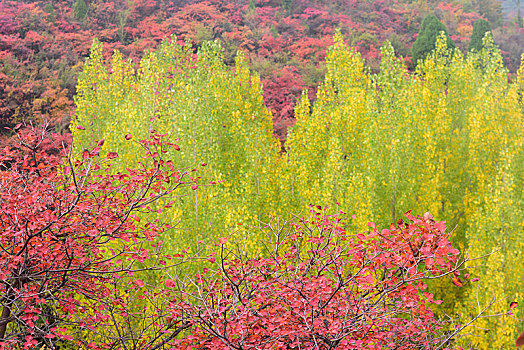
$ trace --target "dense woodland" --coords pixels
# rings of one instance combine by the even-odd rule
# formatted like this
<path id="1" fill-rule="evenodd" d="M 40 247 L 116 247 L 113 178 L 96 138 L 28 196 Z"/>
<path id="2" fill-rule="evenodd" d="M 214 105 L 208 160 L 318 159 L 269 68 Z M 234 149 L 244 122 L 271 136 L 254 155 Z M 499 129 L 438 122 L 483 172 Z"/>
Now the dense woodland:
<path id="1" fill-rule="evenodd" d="M 74 1 L 3 1 L 0 5 L 0 121 L 3 126 L 13 126 L 23 120 L 51 120 L 65 128 L 74 111 L 73 98 L 77 79 L 94 37 L 105 43 L 105 55 L 110 55 L 116 48 L 126 57 L 139 58 L 145 50 L 154 49 L 163 38 L 175 34 L 179 40 L 191 39 L 194 51 L 205 40 L 220 39 L 224 48 L 225 63 L 232 65 L 238 49 L 243 51 L 253 70 L 260 74 L 264 89 L 264 101 L 272 112 L 275 135 L 283 142 L 286 137 L 287 127 L 294 124 L 294 106 L 302 91 L 307 88 L 311 99 L 315 99 L 315 91 L 326 70 L 324 60 L 326 48 L 332 44 L 332 37 L 336 29 L 340 30 L 349 44 L 358 48 L 372 70 L 378 70 L 380 48 L 385 40 L 389 40 L 399 55 L 403 57 L 412 70 L 411 47 L 417 36 L 421 21 L 426 15 L 434 13 L 448 29 L 451 38 L 463 53 L 467 52 L 474 21 L 483 18 L 491 23 L 496 43 L 501 48 L 505 63 L 512 73 L 518 69 L 524 45 L 521 18 L 509 0 L 502 3 L 497 0 L 455 1 L 312 1 L 308 0 L 166 1 L 157 0 L 117 1 L 78 0 Z"/>
<path id="2" fill-rule="evenodd" d="M 297 0 L 203 1 L 75 1 L 0 1 L 0 116 L 4 128 L 2 139 L 0 217 L 0 283 L 0 349 L 311 349 L 412 349 L 509 348 L 522 330 L 524 227 L 524 28 L 519 2 L 487 0 L 467 1 L 318 1 Z"/>

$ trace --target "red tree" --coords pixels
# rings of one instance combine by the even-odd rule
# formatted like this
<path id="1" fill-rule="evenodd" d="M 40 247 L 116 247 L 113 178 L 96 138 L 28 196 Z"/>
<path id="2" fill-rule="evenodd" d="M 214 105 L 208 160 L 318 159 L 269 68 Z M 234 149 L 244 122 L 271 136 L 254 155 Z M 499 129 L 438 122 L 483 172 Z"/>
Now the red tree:
<path id="1" fill-rule="evenodd" d="M 119 348 L 126 342 L 143 349 L 152 344 L 161 344 L 182 329 L 173 323 L 168 325 L 159 323 L 162 316 L 162 305 L 148 306 L 153 315 L 144 316 L 142 310 L 133 310 L 131 298 L 149 298 L 144 282 L 135 275 L 132 280 L 127 277 L 137 271 L 154 269 L 161 256 L 160 245 L 152 242 L 165 228 L 160 222 L 141 223 L 139 219 L 152 210 L 155 201 L 185 185 L 182 181 L 185 174 L 176 172 L 172 162 L 163 160 L 167 148 L 179 146 L 165 141 L 163 135 L 152 134 L 150 140 L 140 141 L 145 151 L 145 162 L 140 169 L 130 169 L 125 173 L 109 174 L 112 159 L 118 156 L 115 152 L 101 153 L 102 140 L 90 150 L 84 150 L 78 159 L 71 158 L 64 145 L 53 142 L 56 138 L 45 130 L 32 129 L 18 133 L 18 144 L 12 148 L 6 147 L 0 156 L 0 250 L 0 348 L 31 348 L 45 344 L 52 349 L 60 342 L 74 342 L 72 334 L 78 333 L 78 346 L 95 349 L 106 348 Z M 97 343 L 85 344 L 86 332 L 98 335 Z M 130 336 L 130 325 L 140 317 L 142 329 L 133 329 L 134 338 Z M 151 255 L 156 259 L 148 264 Z"/>
<path id="2" fill-rule="evenodd" d="M 340 216 L 325 216 L 317 212 L 313 220 L 299 222 L 286 231 L 280 227 L 270 230 L 264 244 L 268 250 L 265 258 L 248 258 L 242 250 L 228 250 L 225 239 L 221 239 L 218 257 L 209 259 L 214 262 L 214 268 L 206 268 L 181 292 L 175 293 L 180 302 L 172 305 L 174 314 L 185 314 L 191 323 L 191 334 L 178 345 L 198 349 L 379 349 L 387 348 L 404 349 L 433 349 L 452 348 L 454 340 L 464 326 L 453 327 L 449 320 L 438 320 L 431 309 L 431 305 L 442 303 L 426 290 L 425 280 L 440 278 L 452 278 L 460 285 L 459 275 L 465 260 L 451 244 L 443 222 L 435 222 L 428 214 L 421 218 L 406 212 L 407 221 L 401 220 L 387 229 L 379 230 L 370 222 L 370 232 L 354 235 L 346 231 Z M 168 280 L 166 286 L 174 286 L 176 282 Z M 177 286 L 183 285 L 184 281 L 177 281 Z"/>
<path id="3" fill-rule="evenodd" d="M 0 156 L 0 250 L 0 349 L 49 347 L 56 350 L 62 344 L 69 348 L 154 350 L 162 348 L 235 349 L 379 349 L 384 347 L 402 349 L 435 349 L 452 348 L 455 337 L 471 322 L 456 326 L 449 320 L 439 320 L 431 310 L 431 304 L 440 304 L 426 288 L 425 280 L 449 277 L 459 287 L 461 272 L 467 259 L 451 246 L 444 222 L 435 222 L 429 213 L 420 218 L 406 212 L 406 221 L 401 220 L 387 229 L 378 230 L 372 222 L 368 233 L 350 234 L 340 215 L 329 216 L 321 211 L 312 212 L 312 220 L 301 220 L 290 226 L 269 225 L 263 230 L 267 235 L 259 246 L 264 248 L 261 255 L 248 257 L 243 245 L 231 244 L 224 237 L 208 255 L 162 254 L 162 241 L 156 240 L 167 226 L 157 221 L 148 221 L 148 212 L 163 210 L 157 200 L 184 186 L 196 187 L 196 179 L 176 170 L 172 162 L 163 159 L 168 148 L 179 149 L 177 145 L 166 141 L 164 135 L 152 133 L 149 140 L 141 141 L 147 160 L 140 168 L 111 174 L 111 162 L 118 154 L 102 151 L 103 140 L 75 159 L 45 130 L 32 129 L 17 133 L 19 143 L 5 148 Z M 190 259 L 198 262 L 197 266 L 186 266 Z M 202 271 L 191 278 L 195 268 Z M 133 137 L 121 135 L 131 142 Z"/>

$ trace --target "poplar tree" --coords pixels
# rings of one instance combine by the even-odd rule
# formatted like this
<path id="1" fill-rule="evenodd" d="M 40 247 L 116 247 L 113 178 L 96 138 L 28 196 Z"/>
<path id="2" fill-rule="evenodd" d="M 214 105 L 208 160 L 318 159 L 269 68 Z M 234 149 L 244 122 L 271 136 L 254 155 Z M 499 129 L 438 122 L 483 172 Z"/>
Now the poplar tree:
<path id="1" fill-rule="evenodd" d="M 77 0 L 73 3 L 72 7 L 76 19 L 80 21 L 82 21 L 87 17 L 88 11 L 88 7 L 85 1 L 86 0 Z"/>
<path id="2" fill-rule="evenodd" d="M 469 271 L 479 282 L 455 281 L 467 288 L 458 288 L 450 281 L 428 282 L 429 289 L 445 302 L 437 311 L 462 314 L 467 320 L 477 308 L 476 282 L 484 292 L 478 299 L 482 308 L 488 305 L 495 294 L 501 301 L 491 307 L 490 313 L 506 313 L 510 302 L 522 299 L 522 292 L 519 287 L 522 276 L 521 266 L 524 237 L 524 150 L 523 67 L 511 84 L 500 53 L 489 34 L 484 37 L 482 50 L 470 52 L 466 58 L 447 44 L 447 36 L 441 32 L 436 41 L 435 48 L 418 66 L 412 75 L 397 57 L 389 43 L 384 44 L 379 74 L 371 75 L 357 52 L 344 44 L 341 37 L 337 37 L 326 58 L 327 74 L 312 105 L 305 95 L 296 106 L 297 123 L 289 134 L 287 146 L 287 162 L 283 163 L 289 189 L 285 196 L 299 209 L 313 204 L 335 208 L 356 216 L 347 223 L 365 229 L 365 218 L 387 225 L 409 209 L 419 212 L 428 211 L 454 228 L 453 241 L 472 258 L 491 254 L 489 258 L 476 262 L 480 267 Z M 465 338 L 464 348 L 472 343 L 481 348 L 510 346 L 516 337 L 517 325 L 510 316 L 496 319 L 483 318 L 476 323 L 479 329 L 491 329 L 491 332 L 474 331 L 474 337 Z"/>
<path id="3" fill-rule="evenodd" d="M 135 74 L 133 62 L 124 60 L 117 51 L 109 61 L 102 58 L 102 43 L 95 42 L 78 84 L 76 102 L 77 107 L 76 118 L 72 123 L 76 147 L 83 147 L 92 137 L 105 138 L 105 147 L 116 150 L 120 155 L 120 170 L 141 161 L 136 155 L 140 145 L 125 139 L 126 134 L 135 139 L 144 138 L 152 130 L 178 138 L 180 150 L 176 155 L 180 166 L 199 170 L 193 177 L 202 176 L 198 183 L 207 185 L 189 190 L 177 199 L 171 210 L 163 214 L 163 220 L 179 224 L 168 243 L 181 245 L 211 240 L 237 228 L 237 224 L 250 225 L 276 209 L 278 193 L 274 179 L 278 177 L 278 143 L 272 136 L 271 114 L 263 104 L 260 80 L 258 76 L 250 73 L 243 55 L 239 54 L 233 71 L 223 63 L 223 50 L 218 42 L 204 42 L 195 57 L 188 41 L 181 47 L 174 38 L 165 41 L 156 52 L 148 52 L 140 61 L 140 67 Z M 78 124 L 87 131 L 75 129 Z"/>

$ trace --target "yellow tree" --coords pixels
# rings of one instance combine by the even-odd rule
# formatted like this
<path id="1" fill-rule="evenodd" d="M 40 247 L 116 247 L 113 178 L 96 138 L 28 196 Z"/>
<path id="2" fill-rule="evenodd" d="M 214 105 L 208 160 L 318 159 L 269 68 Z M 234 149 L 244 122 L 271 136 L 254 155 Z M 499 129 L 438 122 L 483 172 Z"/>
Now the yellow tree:
<path id="1" fill-rule="evenodd" d="M 310 203 L 329 207 L 339 203 L 344 211 L 356 213 L 386 224 L 397 219 L 409 208 L 421 214 L 427 210 L 454 229 L 454 241 L 473 256 L 481 256 L 498 249 L 475 273 L 483 281 L 490 282 L 489 288 L 483 288 L 480 300 L 483 304 L 494 294 L 518 301 L 524 271 L 521 267 L 524 217 L 523 208 L 524 171 L 523 132 L 523 72 L 521 68 L 515 82 L 510 84 L 500 53 L 489 36 L 485 40 L 483 50 L 464 58 L 458 50 L 452 51 L 447 47 L 445 37 L 441 35 L 437 40 L 436 49 L 419 65 L 415 74 L 410 74 L 387 42 L 382 49 L 382 59 L 379 73 L 371 76 L 357 52 L 347 47 L 340 36 L 336 36 L 334 46 L 327 52 L 327 75 L 319 90 L 317 100 L 312 107 L 305 94 L 296 109 L 297 123 L 288 137 L 288 151 L 284 169 L 290 185 L 284 188 L 291 204 L 303 209 Z M 448 301 L 442 307 L 447 313 L 457 311 L 468 316 L 474 310 L 468 306 L 475 301 L 476 294 L 470 282 L 465 289 L 456 288 L 450 281 L 430 286 L 437 295 Z M 489 343 L 507 347 L 518 328 L 506 318 L 482 320 L 478 325 L 492 329 L 477 339 L 476 344 L 485 348 Z M 495 313 L 509 306 L 503 303 L 490 310 Z M 365 220 L 356 223 L 362 228 Z"/>
<path id="2" fill-rule="evenodd" d="M 311 110 L 307 94 L 303 94 L 302 98 L 297 105 L 295 112 L 297 123 L 289 134 L 286 146 L 288 151 L 285 172 L 290 177 L 285 193 L 289 193 L 293 208 L 304 209 L 309 204 L 317 204 L 334 207 L 339 202 L 344 210 L 358 214 L 358 221 L 361 226 L 372 217 L 371 202 L 372 177 L 368 175 L 368 165 L 374 161 L 368 158 L 370 131 L 369 115 L 371 79 L 364 65 L 364 61 L 356 50 L 348 48 L 344 43 L 341 34 L 336 34 L 335 43 L 329 50 L 326 59 L 327 72 L 323 84 L 319 87 L 315 104 Z"/>
<path id="3" fill-rule="evenodd" d="M 468 157 L 467 169 L 470 180 L 464 206 L 468 221 L 466 234 L 473 256 L 480 256 L 491 253 L 486 263 L 474 271 L 480 282 L 479 305 L 476 290 L 469 290 L 467 299 L 463 301 L 462 309 L 464 313 L 474 308 L 486 306 L 494 296 L 501 301 L 489 309 L 495 313 L 506 313 L 510 302 L 523 299 L 522 283 L 524 272 L 522 267 L 524 243 L 524 213 L 523 209 L 524 153 L 522 148 L 524 141 L 524 116 L 521 97 L 522 65 L 515 83 L 508 84 L 507 71 L 503 65 L 500 52 L 494 45 L 491 37 L 487 36 L 484 41 L 484 49 L 478 53 L 468 56 L 468 63 L 476 68 L 477 73 L 473 76 L 478 86 L 468 113 L 467 128 L 469 132 Z M 491 319 L 481 319 L 474 325 L 479 327 L 475 337 L 466 340 L 484 349 L 510 347 L 517 335 L 518 323 L 511 316 Z"/>
<path id="4" fill-rule="evenodd" d="M 273 212 L 278 198 L 278 185 L 272 180 L 278 177 L 279 166 L 278 145 L 272 136 L 271 116 L 263 101 L 259 77 L 250 73 L 242 54 L 237 55 L 234 71 L 223 63 L 222 49 L 218 42 L 205 42 L 195 56 L 188 41 L 183 47 L 176 43 L 176 39 L 166 40 L 156 51 L 146 53 L 139 63 L 139 67 L 135 74 L 133 62 L 125 62 L 117 51 L 109 62 L 102 59 L 102 44 L 95 41 L 89 58 L 80 77 L 76 95 L 77 113 L 72 125 L 76 148 L 96 138 L 105 138 L 104 150 L 118 151 L 121 169 L 141 161 L 136 157 L 138 144 L 132 141 L 147 137 L 151 129 L 179 138 L 178 165 L 194 169 L 201 168 L 193 177 L 201 176 L 198 185 L 207 185 L 214 180 L 216 185 L 195 187 L 176 200 L 171 212 L 162 214 L 162 219 L 171 222 L 180 222 L 168 243 L 183 245 L 217 237 L 231 231 L 239 224 L 252 225 L 260 218 Z M 127 134 L 132 135 L 133 140 L 124 139 Z M 76 129 L 79 124 L 87 130 Z M 208 163 L 203 169 L 201 163 Z"/>

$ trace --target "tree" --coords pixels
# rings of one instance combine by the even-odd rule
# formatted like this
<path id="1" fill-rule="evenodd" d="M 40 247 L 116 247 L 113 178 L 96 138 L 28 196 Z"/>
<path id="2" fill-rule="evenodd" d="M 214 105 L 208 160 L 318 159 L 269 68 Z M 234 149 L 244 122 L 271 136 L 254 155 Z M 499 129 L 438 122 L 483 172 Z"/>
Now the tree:
<path id="1" fill-rule="evenodd" d="M 498 27 L 502 25 L 503 20 L 502 1 L 496 0 L 476 0 L 475 3 L 476 10 L 488 20 L 492 23 L 494 27 Z"/>
<path id="2" fill-rule="evenodd" d="M 483 281 L 482 288 L 487 292 L 479 297 L 481 303 L 490 299 L 490 295 L 495 294 L 507 297 L 509 302 L 518 301 L 522 284 L 519 280 L 523 270 L 516 266 L 522 259 L 524 237 L 522 204 L 524 201 L 523 190 L 524 153 L 522 148 L 524 137 L 523 111 L 521 98 L 523 69 L 519 71 L 514 83 L 508 83 L 508 73 L 504 65 L 501 53 L 494 43 L 490 35 L 485 35 L 482 51 L 469 53 L 463 75 L 472 81 L 471 86 L 485 86 L 487 89 L 477 88 L 461 105 L 470 104 L 466 124 L 469 134 L 467 140 L 467 162 L 462 163 L 470 170 L 469 190 L 464 199 L 464 210 L 467 221 L 465 234 L 471 247 L 471 253 L 478 256 L 489 254 L 488 263 L 471 274 Z M 470 338 L 471 343 L 480 347 L 506 347 L 513 343 L 517 334 L 518 320 L 509 315 L 496 320 L 478 320 L 474 325 L 480 329 L 490 329 L 489 333 L 482 330 L 478 339 L 474 336 Z M 470 289 L 458 309 L 465 314 L 472 303 L 476 303 L 476 292 Z M 501 310 L 501 305 L 492 308 L 496 312 Z M 503 332 L 502 328 L 512 330 Z"/>
<path id="3" fill-rule="evenodd" d="M 47 13 L 49 20 L 54 23 L 56 20 L 56 15 L 55 10 L 52 3 L 47 3 L 43 9 L 45 13 Z"/>
<path id="4" fill-rule="evenodd" d="M 443 222 L 435 222 L 429 213 L 415 217 L 409 211 L 397 224 L 381 230 L 368 222 L 369 231 L 357 234 L 347 232 L 342 214 L 329 215 L 319 206 L 312 213 L 310 218 L 301 218 L 294 224 L 271 222 L 266 225 L 265 250 L 262 257 L 250 257 L 241 245 L 229 244 L 226 238 L 220 238 L 217 253 L 194 279 L 179 279 L 168 284 L 179 286 L 180 290 L 174 294 L 178 302 L 172 309 L 177 314 L 184 314 L 190 319 L 191 327 L 188 336 L 177 344 L 180 348 L 195 349 L 252 349 L 256 348 L 287 349 L 375 349 L 384 347 L 402 349 L 455 349 L 455 341 L 467 324 L 452 325 L 449 318 L 439 320 L 431 310 L 432 305 L 440 304 L 427 289 L 426 280 L 449 277 L 457 287 L 469 276 L 460 277 L 465 258 L 451 244 Z"/>
<path id="5" fill-rule="evenodd" d="M 181 46 L 174 37 L 164 41 L 157 51 L 146 54 L 140 61 L 141 69 L 136 72 L 131 62 L 123 60 L 122 54 L 116 52 L 111 60 L 103 60 L 102 43 L 94 42 L 90 59 L 86 63 L 77 88 L 75 125 L 84 125 L 91 133 L 84 133 L 73 128 L 78 147 L 92 143 L 95 138 L 105 138 L 106 146 L 118 150 L 122 160 L 114 165 L 122 170 L 141 161 L 136 144 L 128 143 L 118 135 L 119 130 L 146 138 L 151 127 L 165 134 L 174 133 L 181 138 L 178 159 L 195 169 L 201 161 L 209 165 L 200 183 L 223 182 L 216 186 L 200 187 L 196 191 L 188 190 L 178 200 L 178 205 L 162 214 L 175 222 L 181 220 L 180 229 L 166 240 L 166 245 L 177 245 L 191 241 L 196 246 L 200 240 L 214 240 L 220 232 L 233 230 L 238 224 L 257 225 L 257 220 L 284 208 L 279 205 L 279 183 L 273 180 L 279 176 L 278 143 L 272 136 L 271 114 L 264 104 L 259 76 L 251 73 L 242 54 L 237 55 L 234 71 L 223 63 L 223 50 L 218 42 L 204 42 L 195 57 L 189 40 Z M 173 246 L 173 251 L 181 247 Z"/>
<path id="6" fill-rule="evenodd" d="M 80 21 L 83 21 L 87 16 L 88 12 L 88 8 L 86 3 L 85 0 L 76 0 L 72 6 L 72 8 L 74 12 L 75 18 Z"/>
<path id="7" fill-rule="evenodd" d="M 286 16 L 290 16 L 292 15 L 293 7 L 293 0 L 282 0 L 281 8 L 285 11 Z"/>
<path id="8" fill-rule="evenodd" d="M 119 154 L 102 151 L 103 139 L 74 158 L 45 130 L 17 131 L 18 146 L 4 149 L 1 157 L 0 238 L 0 307 L 0 348 L 59 349 L 63 348 L 156 350 L 164 348 L 211 349 L 252 348 L 263 345 L 275 349 L 304 348 L 339 349 L 359 349 L 394 344 L 399 348 L 450 348 L 468 323 L 456 327 L 448 319 L 439 320 L 431 310 L 431 305 L 441 303 L 426 289 L 425 280 L 450 277 L 458 287 L 468 276 L 459 277 L 468 259 L 452 246 L 444 222 L 435 222 L 429 212 L 418 218 L 409 213 L 395 225 L 381 231 L 370 221 L 368 232 L 350 234 L 341 214 L 329 215 L 319 206 L 312 211 L 310 218 L 304 218 L 291 225 L 267 224 L 260 236 L 265 249 L 252 258 L 245 244 L 222 237 L 217 245 L 193 258 L 188 252 L 164 254 L 159 237 L 169 226 L 157 221 L 146 221 L 152 204 L 183 186 L 195 186 L 186 173 L 177 171 L 172 161 L 165 159 L 166 147 L 179 148 L 154 131 L 148 140 L 139 141 L 146 154 L 141 167 L 112 174 L 110 167 Z M 192 261 L 199 274 L 192 277 L 185 266 Z M 132 143 L 132 135 L 120 135 Z M 160 270 L 162 275 L 150 273 Z"/>
<path id="9" fill-rule="evenodd" d="M 491 26 L 489 22 L 485 20 L 481 19 L 474 22 L 472 35 L 471 35 L 469 47 L 468 51 L 473 51 L 471 50 L 479 51 L 483 48 L 483 39 L 486 33 L 491 33 Z"/>
<path id="10" fill-rule="evenodd" d="M 45 129 L 31 128 L 17 132 L 19 142 L 13 147 L 4 149 L 0 158 L 0 231 L 0 306 L 2 310 L 0 318 L 0 348 L 40 348 L 44 345 L 53 350 L 59 344 L 92 349 L 121 347 L 146 349 L 152 344 L 161 344 L 173 334 L 178 334 L 186 325 L 158 323 L 163 307 L 162 298 L 151 303 L 137 301 L 149 296 L 141 277 L 144 271 L 162 267 L 158 259 L 175 263 L 171 256 L 164 256 L 159 246 L 154 240 L 166 229 L 161 221 L 140 222 L 140 218 L 146 218 L 152 203 L 184 186 L 185 172 L 171 177 L 175 170 L 172 162 L 164 158 L 164 149 L 176 146 L 166 141 L 164 136 L 152 133 L 150 139 L 139 142 L 145 152 L 142 167 L 115 174 L 107 174 L 112 162 L 118 155 L 114 152 L 100 152 L 104 139 L 74 157 Z M 130 139 L 131 135 L 119 135 L 123 138 Z"/>
<path id="11" fill-rule="evenodd" d="M 423 19 L 417 38 L 412 47 L 412 61 L 415 66 L 419 60 L 425 59 L 428 54 L 435 49 L 436 40 L 439 33 L 444 32 L 446 37 L 447 44 L 449 48 L 454 49 L 455 45 L 447 33 L 447 30 L 443 23 L 434 15 L 430 14 Z"/>
<path id="12" fill-rule="evenodd" d="M 358 52 L 347 46 L 338 37 L 326 57 L 327 72 L 314 104 L 304 95 L 295 108 L 297 122 L 288 136 L 286 156 L 282 172 L 286 177 L 283 189 L 285 203 L 296 212 L 311 203 L 334 207 L 338 202 L 343 211 L 357 215 L 353 223 L 362 230 L 369 218 L 381 225 L 396 221 L 399 214 L 409 209 L 437 213 L 450 227 L 455 227 L 453 243 L 463 250 L 471 246 L 472 255 L 481 256 L 497 251 L 487 265 L 475 271 L 480 281 L 505 281 L 484 286 L 480 301 L 486 304 L 492 295 L 504 296 L 511 300 L 519 300 L 518 284 L 521 279 L 518 269 L 520 242 L 524 242 L 522 226 L 524 215 L 522 210 L 524 181 L 524 153 L 521 146 L 523 140 L 522 71 L 510 82 L 500 53 L 489 34 L 484 39 L 485 46 L 478 52 L 470 52 L 466 58 L 458 50 L 452 57 L 445 35 L 440 35 L 433 51 L 418 66 L 414 75 L 409 72 L 387 43 L 383 46 L 379 72 L 371 75 Z M 452 289 L 448 280 L 427 283 L 442 302 L 438 309 L 449 314 L 455 312 L 471 316 L 471 304 L 476 303 L 476 292 L 470 284 L 465 289 Z M 513 333 L 482 332 L 470 340 L 483 347 L 493 344 L 509 347 L 517 334 Z M 506 318 L 478 321 L 479 328 L 498 330 L 515 321 Z"/>

